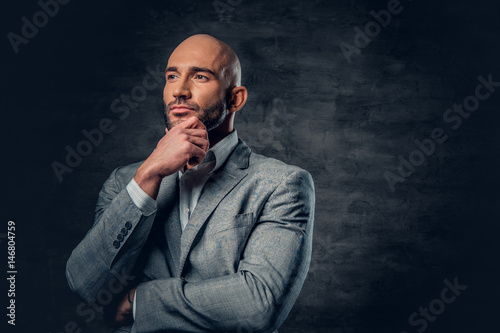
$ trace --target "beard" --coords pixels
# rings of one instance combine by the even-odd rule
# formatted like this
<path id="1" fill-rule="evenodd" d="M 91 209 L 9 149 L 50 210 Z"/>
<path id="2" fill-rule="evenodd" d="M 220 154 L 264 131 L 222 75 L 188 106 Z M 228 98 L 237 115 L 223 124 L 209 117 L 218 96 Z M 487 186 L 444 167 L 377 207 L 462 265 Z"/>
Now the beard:
<path id="1" fill-rule="evenodd" d="M 228 100 L 227 95 L 226 98 L 222 99 L 202 110 L 200 106 L 195 103 L 191 103 L 187 102 L 185 98 L 177 98 L 172 102 L 167 105 L 163 102 L 163 112 L 165 124 L 168 130 L 185 120 L 182 120 L 172 122 L 169 116 L 171 109 L 173 105 L 183 105 L 194 110 L 196 116 L 205 126 L 208 132 L 219 126 L 224 120 L 227 114 L 227 110 Z"/>

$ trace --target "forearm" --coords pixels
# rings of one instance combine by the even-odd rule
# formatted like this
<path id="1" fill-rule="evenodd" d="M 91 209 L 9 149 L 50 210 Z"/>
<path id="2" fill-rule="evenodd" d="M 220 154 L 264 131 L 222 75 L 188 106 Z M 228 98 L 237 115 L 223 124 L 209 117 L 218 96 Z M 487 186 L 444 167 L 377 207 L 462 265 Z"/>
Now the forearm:
<path id="1" fill-rule="evenodd" d="M 293 305 L 306 274 L 301 274 L 294 283 L 297 287 L 291 285 L 291 291 L 287 293 L 272 291 L 267 284 L 261 281 L 259 277 L 248 271 L 242 271 L 218 278 L 197 282 L 187 282 L 178 278 L 155 280 L 138 285 L 135 300 L 136 304 L 135 325 L 137 332 L 152 332 L 151 321 L 163 329 L 179 332 L 243 331 L 260 332 L 271 332 L 281 325 Z"/>
<path id="2" fill-rule="evenodd" d="M 155 211 L 146 216 L 133 202 L 127 190 L 124 188 L 107 203 L 100 213 L 96 214 L 96 221 L 91 229 L 72 253 L 67 263 L 66 273 L 70 287 L 81 297 L 88 302 L 93 302 L 101 290 L 117 280 L 117 276 L 130 275 L 133 267 L 147 238 L 155 217 Z M 102 202 L 108 193 L 101 193 L 100 198 Z M 115 187 L 117 191 L 120 189 Z"/>
<path id="3" fill-rule="evenodd" d="M 138 332 L 150 332 L 153 328 L 149 323 L 156 322 L 156 328 L 184 332 L 234 331 L 241 330 L 257 332 L 271 332 L 282 324 L 292 307 L 300 291 L 308 271 L 311 253 L 312 228 L 305 232 L 285 224 L 281 230 L 268 224 L 261 226 L 254 239 L 261 244 L 258 248 L 255 243 L 250 245 L 254 250 L 248 250 L 236 273 L 207 280 L 190 282 L 179 278 L 160 279 L 138 284 L 136 295 L 136 315 L 134 324 Z M 279 234 L 287 233 L 288 230 L 296 236 L 292 239 L 279 238 Z M 262 257 L 261 248 L 267 248 L 273 256 Z M 269 239 L 262 244 L 262 237 L 267 234 Z"/>
<path id="4" fill-rule="evenodd" d="M 260 283 L 255 279 L 250 277 L 250 281 L 246 282 L 246 273 L 238 273 L 206 281 L 189 283 L 178 278 L 173 278 L 149 281 L 138 286 L 135 300 L 136 304 L 135 327 L 138 332 L 152 332 L 156 329 L 169 330 L 180 332 L 203 332 L 229 330 L 234 330 L 252 322 L 252 316 L 254 321 L 261 319 L 260 314 L 264 314 L 250 300 L 253 296 L 249 289 L 254 288 L 263 289 L 263 286 L 255 286 Z M 150 326 L 152 322 L 156 323 L 155 327 Z M 212 283 L 216 288 L 212 289 Z M 233 295 L 236 291 L 238 296 Z"/>

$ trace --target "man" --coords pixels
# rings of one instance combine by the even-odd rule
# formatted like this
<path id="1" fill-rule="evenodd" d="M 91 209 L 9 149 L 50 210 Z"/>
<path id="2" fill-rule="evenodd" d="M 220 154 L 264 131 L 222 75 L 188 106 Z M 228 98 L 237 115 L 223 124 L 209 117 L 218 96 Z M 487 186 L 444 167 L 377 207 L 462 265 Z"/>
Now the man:
<path id="1" fill-rule="evenodd" d="M 234 331 L 273 332 L 282 324 L 297 298 L 308 271 L 311 255 L 314 206 L 314 190 L 311 176 L 306 171 L 254 153 L 239 139 L 233 125 L 235 113 L 244 106 L 248 92 L 241 84 L 241 71 L 238 57 L 230 47 L 213 37 L 206 35 L 195 35 L 182 42 L 174 51 L 168 61 L 163 97 L 165 106 L 166 133 L 146 161 L 115 169 L 99 193 L 94 225 L 71 254 L 67 264 L 66 274 L 70 287 L 88 303 L 108 303 L 105 320 L 120 331 L 143 332 L 195 332 Z M 124 274 L 135 277 L 133 282 L 117 277 Z M 111 293 L 115 293 L 114 302 L 105 301 Z"/>

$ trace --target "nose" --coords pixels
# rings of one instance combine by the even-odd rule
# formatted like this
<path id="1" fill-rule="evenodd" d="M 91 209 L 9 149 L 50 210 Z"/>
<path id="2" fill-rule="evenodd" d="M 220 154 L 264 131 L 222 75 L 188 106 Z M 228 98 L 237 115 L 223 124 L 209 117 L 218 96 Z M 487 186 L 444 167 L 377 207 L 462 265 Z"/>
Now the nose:
<path id="1" fill-rule="evenodd" d="M 189 85 L 189 80 L 188 78 L 184 78 L 179 80 L 178 81 L 175 85 L 173 91 L 173 96 L 177 98 L 183 98 L 187 99 L 191 98 L 191 93 Z"/>

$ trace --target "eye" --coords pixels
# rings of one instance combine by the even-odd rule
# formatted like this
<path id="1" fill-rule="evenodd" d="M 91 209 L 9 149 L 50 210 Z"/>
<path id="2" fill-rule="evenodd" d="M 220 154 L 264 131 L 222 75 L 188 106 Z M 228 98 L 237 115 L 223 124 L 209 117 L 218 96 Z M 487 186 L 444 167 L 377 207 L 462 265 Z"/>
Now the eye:
<path id="1" fill-rule="evenodd" d="M 174 74 L 168 74 L 167 76 L 167 80 L 172 80 L 176 78 L 177 76 Z"/>
<path id="2" fill-rule="evenodd" d="M 196 74 L 195 77 L 195 79 L 200 80 L 208 80 L 208 77 L 205 76 L 200 74 Z"/>

